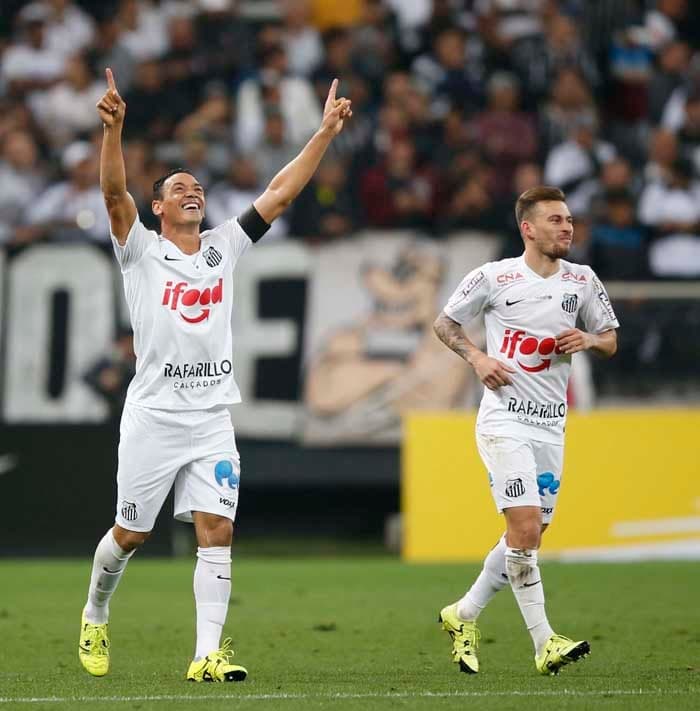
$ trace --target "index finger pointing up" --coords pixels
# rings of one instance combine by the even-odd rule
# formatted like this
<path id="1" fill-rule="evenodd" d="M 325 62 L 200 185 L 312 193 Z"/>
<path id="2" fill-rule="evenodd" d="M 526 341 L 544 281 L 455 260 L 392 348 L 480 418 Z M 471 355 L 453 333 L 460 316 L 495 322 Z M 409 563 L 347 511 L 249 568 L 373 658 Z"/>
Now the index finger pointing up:
<path id="1" fill-rule="evenodd" d="M 339 79 L 335 78 L 332 83 L 329 92 L 328 97 L 329 101 L 334 102 L 336 98 L 336 92 L 338 84 L 338 80 Z"/>
<path id="2" fill-rule="evenodd" d="M 112 71 L 110 68 L 106 68 L 105 70 L 108 86 L 110 90 L 117 91 Z"/>

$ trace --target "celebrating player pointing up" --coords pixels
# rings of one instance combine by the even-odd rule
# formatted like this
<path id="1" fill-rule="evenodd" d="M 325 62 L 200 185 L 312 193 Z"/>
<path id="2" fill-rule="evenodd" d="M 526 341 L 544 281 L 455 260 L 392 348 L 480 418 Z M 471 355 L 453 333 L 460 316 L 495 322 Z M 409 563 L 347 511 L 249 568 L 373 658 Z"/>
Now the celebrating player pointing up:
<path id="1" fill-rule="evenodd" d="M 545 614 L 544 593 L 537 556 L 541 535 L 552 519 L 562 481 L 564 427 L 567 409 L 566 394 L 572 354 L 586 349 L 607 358 L 615 354 L 618 323 L 605 289 L 590 268 L 565 261 L 573 238 L 573 223 L 562 191 L 542 185 L 522 193 L 516 204 L 516 216 L 525 247 L 523 256 L 485 264 L 466 275 L 434 324 L 438 337 L 471 365 L 486 387 L 477 418 L 477 447 L 489 474 L 490 487 L 498 510 L 505 515 L 506 533 L 486 557 L 482 573 L 461 600 L 441 610 L 440 620 L 453 641 L 453 659 L 466 673 L 477 673 L 479 666 L 476 651 L 479 635 L 475 620 L 493 596 L 509 582 L 534 643 L 536 669 L 543 674 L 556 674 L 562 666 L 587 655 L 590 644 L 554 634 Z M 488 352 L 484 353 L 467 339 L 461 327 L 483 312 L 486 329 Z M 579 317 L 586 331 L 576 328 Z"/>
<path id="2" fill-rule="evenodd" d="M 121 422 L 118 458 L 116 522 L 97 545 L 80 635 L 79 659 L 91 675 L 105 675 L 109 669 L 108 604 L 132 554 L 148 537 L 169 490 L 175 485 L 175 518 L 194 523 L 198 547 L 194 581 L 196 612 L 196 647 L 186 678 L 193 681 L 240 681 L 248 674 L 243 667 L 232 664 L 228 640 L 220 644 L 231 588 L 231 543 L 241 472 L 228 405 L 241 401 L 232 370 L 232 275 L 238 259 L 250 245 L 260 239 L 309 181 L 333 138 L 343 129 L 344 120 L 352 115 L 350 100 L 336 97 L 337 79 L 330 87 L 320 127 L 297 157 L 275 176 L 265 191 L 244 213 L 200 234 L 206 203 L 204 191 L 194 175 L 184 169 L 172 171 L 154 183 L 152 211 L 161 221 L 160 235 L 143 227 L 127 188 L 121 142 L 126 106 L 119 94 L 110 68 L 106 70 L 108 89 L 96 106 L 104 125 L 99 178 L 110 220 L 114 252 L 121 268 L 134 336 L 137 369 L 128 391 Z"/>

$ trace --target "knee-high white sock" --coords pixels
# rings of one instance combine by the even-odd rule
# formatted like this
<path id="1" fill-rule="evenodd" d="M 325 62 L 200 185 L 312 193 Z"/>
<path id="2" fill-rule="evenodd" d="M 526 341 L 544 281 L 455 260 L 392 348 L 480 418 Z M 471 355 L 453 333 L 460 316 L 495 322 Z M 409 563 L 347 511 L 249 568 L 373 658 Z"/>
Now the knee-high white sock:
<path id="1" fill-rule="evenodd" d="M 505 558 L 506 544 L 504 535 L 486 556 L 482 571 L 472 586 L 458 603 L 457 614 L 462 620 L 474 621 L 488 604 L 495 594 L 505 587 L 509 583 L 505 565 Z"/>
<path id="2" fill-rule="evenodd" d="M 546 642 L 553 633 L 546 616 L 544 592 L 539 568 L 537 562 L 537 550 L 532 550 L 505 548 L 506 569 L 511 587 L 533 641 L 537 656 L 541 653 Z"/>
<path id="3" fill-rule="evenodd" d="M 95 552 L 87 601 L 84 612 L 87 621 L 96 624 L 103 624 L 108 621 L 109 613 L 109 602 L 119 582 L 130 557 L 134 551 L 126 552 L 118 545 L 110 529 L 100 541 Z"/>
<path id="4" fill-rule="evenodd" d="M 219 547 L 199 547 L 197 551 L 197 562 L 194 575 L 194 591 L 196 607 L 196 637 L 195 660 L 201 659 L 209 653 L 219 648 L 221 635 L 226 618 L 231 589 L 231 562 L 230 547 L 221 546 Z"/>

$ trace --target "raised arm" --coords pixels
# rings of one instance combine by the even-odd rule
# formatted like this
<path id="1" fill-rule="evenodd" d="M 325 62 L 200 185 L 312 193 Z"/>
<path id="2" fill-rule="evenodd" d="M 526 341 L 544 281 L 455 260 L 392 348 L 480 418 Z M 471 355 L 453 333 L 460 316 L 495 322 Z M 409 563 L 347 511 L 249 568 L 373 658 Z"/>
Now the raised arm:
<path id="1" fill-rule="evenodd" d="M 352 115 L 350 100 L 344 98 L 336 99 L 338 80 L 334 78 L 324 108 L 323 120 L 320 127 L 295 159 L 290 162 L 274 177 L 265 191 L 254 203 L 255 208 L 264 221 L 268 224 L 281 215 L 311 179 L 332 140 L 343 128 L 344 120 Z"/>
<path id="2" fill-rule="evenodd" d="M 126 105 L 117 90 L 111 69 L 107 68 L 106 73 L 108 87 L 107 91 L 97 104 L 97 109 L 104 126 L 104 133 L 100 161 L 100 184 L 109 216 L 111 230 L 121 246 L 126 243 L 127 235 L 137 216 L 136 205 L 131 195 L 127 192 L 125 170 L 121 141 Z"/>
<path id="3" fill-rule="evenodd" d="M 489 357 L 467 338 L 460 324 L 442 312 L 434 323 L 434 330 L 439 339 L 448 347 L 470 364 L 482 383 L 492 391 L 502 386 L 513 384 L 509 374 L 516 372 L 511 368 L 495 358 Z"/>

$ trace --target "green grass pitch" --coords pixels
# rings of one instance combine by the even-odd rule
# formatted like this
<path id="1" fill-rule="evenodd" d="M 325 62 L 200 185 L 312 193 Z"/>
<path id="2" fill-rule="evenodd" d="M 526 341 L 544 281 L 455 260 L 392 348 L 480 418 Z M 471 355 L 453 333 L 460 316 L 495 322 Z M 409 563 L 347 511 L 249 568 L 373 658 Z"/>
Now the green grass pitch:
<path id="1" fill-rule="evenodd" d="M 563 635 L 590 639 L 593 655 L 552 678 L 535 674 L 531 645 L 509 588 L 504 589 L 482 616 L 481 673 L 477 676 L 462 675 L 451 661 L 449 639 L 435 621 L 440 608 L 460 596 L 477 571 L 477 566 L 403 564 L 393 558 L 244 558 L 234 561 L 233 592 L 226 632 L 233 637 L 238 661 L 249 668 L 248 681 L 238 684 L 194 684 L 183 681 L 193 645 L 192 561 L 133 559 L 111 605 L 112 668 L 107 678 L 90 678 L 79 665 L 76 652 L 79 620 L 89 574 L 89 561 L 0 561 L 0 711 L 71 711 L 75 709 L 159 711 L 202 710 L 308 711 L 312 709 L 535 709 L 545 711 L 551 709 L 700 709 L 700 566 L 696 563 L 542 565 L 550 620 Z"/>

